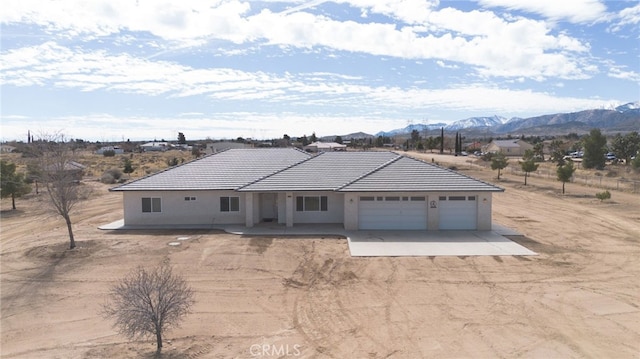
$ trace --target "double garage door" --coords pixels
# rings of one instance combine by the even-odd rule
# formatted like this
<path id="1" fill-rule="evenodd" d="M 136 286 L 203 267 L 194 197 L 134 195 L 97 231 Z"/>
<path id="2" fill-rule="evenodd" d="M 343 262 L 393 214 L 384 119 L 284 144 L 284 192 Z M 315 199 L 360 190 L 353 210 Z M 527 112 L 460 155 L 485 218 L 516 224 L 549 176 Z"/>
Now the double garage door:
<path id="1" fill-rule="evenodd" d="M 358 217 L 360 229 L 377 230 L 427 230 L 427 202 L 425 196 L 363 196 L 359 198 L 359 213 Z"/>
<path id="2" fill-rule="evenodd" d="M 360 196 L 359 201 L 358 221 L 360 229 L 369 230 L 427 230 L 427 196 Z M 438 201 L 439 225 L 439 230 L 477 230 L 477 196 L 457 196 L 440 196 Z"/>

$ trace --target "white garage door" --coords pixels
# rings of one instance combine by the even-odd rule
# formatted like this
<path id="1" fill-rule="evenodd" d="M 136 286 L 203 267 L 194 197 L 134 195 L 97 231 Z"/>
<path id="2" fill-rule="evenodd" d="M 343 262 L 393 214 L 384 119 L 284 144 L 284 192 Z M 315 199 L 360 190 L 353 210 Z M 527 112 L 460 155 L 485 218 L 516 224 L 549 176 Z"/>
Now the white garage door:
<path id="1" fill-rule="evenodd" d="M 473 230 L 477 229 L 477 196 L 441 196 L 439 199 L 439 229 L 444 230 Z"/>
<path id="2" fill-rule="evenodd" d="M 359 228 L 371 230 L 427 230 L 427 204 L 425 196 L 361 196 L 359 199 Z"/>

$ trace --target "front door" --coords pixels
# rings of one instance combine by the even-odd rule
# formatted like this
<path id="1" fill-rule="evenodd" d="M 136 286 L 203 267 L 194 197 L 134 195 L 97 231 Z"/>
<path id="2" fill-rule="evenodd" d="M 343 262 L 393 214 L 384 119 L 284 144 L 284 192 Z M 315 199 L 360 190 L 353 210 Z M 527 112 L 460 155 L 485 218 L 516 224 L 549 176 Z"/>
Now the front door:
<path id="1" fill-rule="evenodd" d="M 262 222 L 277 222 L 278 218 L 277 201 L 277 193 L 262 193 L 260 196 L 260 217 Z"/>

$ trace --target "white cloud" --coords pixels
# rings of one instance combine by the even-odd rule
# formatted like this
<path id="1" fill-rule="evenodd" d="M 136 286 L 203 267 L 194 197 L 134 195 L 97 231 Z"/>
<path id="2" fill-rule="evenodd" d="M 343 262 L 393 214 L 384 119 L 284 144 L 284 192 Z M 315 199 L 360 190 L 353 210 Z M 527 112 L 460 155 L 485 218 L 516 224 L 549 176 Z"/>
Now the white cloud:
<path id="1" fill-rule="evenodd" d="M 486 7 L 500 7 L 512 10 L 520 10 L 541 15 L 552 20 L 567 20 L 573 23 L 596 22 L 604 20 L 606 13 L 606 7 L 601 1 L 595 0 L 494 0 L 479 0 L 480 4 Z"/>
<path id="2" fill-rule="evenodd" d="M 308 106 L 317 106 L 354 109 L 364 113 L 371 107 L 381 108 L 388 113 L 402 112 L 408 114 L 428 108 L 438 108 L 443 110 L 488 111 L 510 113 L 537 112 L 549 112 L 566 109 L 589 108 L 594 101 L 575 98 L 559 98 L 540 92 L 503 89 L 484 85 L 470 85 L 444 89 L 422 89 L 364 85 L 359 78 L 340 74 L 318 72 L 314 73 L 277 75 L 263 72 L 249 72 L 226 68 L 198 69 L 165 61 L 155 61 L 137 58 L 126 54 L 111 55 L 104 51 L 82 51 L 65 47 L 52 42 L 37 46 L 11 50 L 0 55 L 2 67 L 2 82 L 7 85 L 22 86 L 38 86 L 49 85 L 86 91 L 101 90 L 178 98 L 204 95 L 214 100 L 234 100 L 255 101 L 293 109 Z"/>
<path id="3" fill-rule="evenodd" d="M 218 1 L 211 4 L 196 0 L 172 1 L 129 0 L 95 1 L 70 0 L 55 2 L 43 2 L 35 0 L 9 1 L 0 15 L 0 21 L 6 23 L 25 22 L 39 25 L 61 34 L 91 38 L 119 33 L 124 30 L 152 34 L 165 40 L 159 52 L 148 58 L 154 58 L 166 53 L 205 45 L 209 39 L 227 40 L 244 46 L 271 45 L 311 49 L 315 47 L 324 47 L 343 51 L 418 60 L 429 59 L 472 65 L 482 76 L 523 77 L 538 79 L 557 77 L 565 79 L 585 78 L 591 76 L 591 72 L 585 70 L 584 53 L 589 51 L 589 45 L 562 33 L 555 35 L 546 23 L 522 18 L 502 18 L 491 12 L 483 11 L 466 12 L 450 8 L 436 10 L 437 1 L 421 0 L 392 1 L 368 0 L 335 0 L 342 3 L 401 21 L 408 26 L 400 27 L 394 23 L 340 21 L 306 11 L 309 4 L 299 5 L 295 11 L 276 13 L 266 8 L 258 13 L 252 12 L 250 3 L 237 0 Z M 309 5 L 317 5 L 322 1 L 315 1 Z"/>
<path id="4" fill-rule="evenodd" d="M 640 22 L 640 3 L 635 6 L 623 9 L 617 14 L 616 18 L 617 22 L 613 24 L 610 28 L 610 30 L 616 32 L 621 30 L 627 26 L 633 26 L 637 27 Z"/>
<path id="5" fill-rule="evenodd" d="M 634 71 L 627 71 L 624 67 L 620 66 L 612 66 L 609 70 L 608 75 L 609 77 L 627 80 L 637 82 L 635 83 L 640 83 L 640 72 Z"/>

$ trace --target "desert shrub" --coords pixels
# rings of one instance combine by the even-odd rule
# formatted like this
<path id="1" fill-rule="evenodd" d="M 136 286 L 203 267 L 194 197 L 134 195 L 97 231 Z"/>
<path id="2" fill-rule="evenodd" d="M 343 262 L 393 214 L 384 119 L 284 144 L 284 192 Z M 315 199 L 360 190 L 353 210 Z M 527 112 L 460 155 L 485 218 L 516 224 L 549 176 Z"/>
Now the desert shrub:
<path id="1" fill-rule="evenodd" d="M 105 184 L 115 184 L 116 182 L 115 178 L 110 174 L 111 173 L 106 172 L 101 176 L 100 182 L 104 183 Z"/>
<path id="2" fill-rule="evenodd" d="M 114 150 L 106 150 L 103 152 L 103 156 L 106 157 L 114 157 L 116 153 L 115 152 Z"/>
<path id="3" fill-rule="evenodd" d="M 122 171 L 119 169 L 115 168 L 105 171 L 103 174 L 100 181 L 103 183 L 108 184 L 113 184 L 115 183 L 122 178 Z"/>
<path id="4" fill-rule="evenodd" d="M 606 177 L 614 177 L 618 176 L 618 172 L 616 171 L 608 171 L 606 175 Z"/>
<path id="5" fill-rule="evenodd" d="M 455 171 L 457 171 L 457 167 L 455 166 L 449 166 L 448 169 Z"/>
<path id="6" fill-rule="evenodd" d="M 611 198 L 611 195 L 609 191 L 607 190 L 603 191 L 605 192 L 600 192 L 595 195 L 601 202 L 603 201 Z"/>

